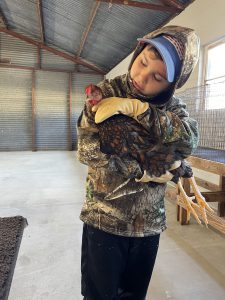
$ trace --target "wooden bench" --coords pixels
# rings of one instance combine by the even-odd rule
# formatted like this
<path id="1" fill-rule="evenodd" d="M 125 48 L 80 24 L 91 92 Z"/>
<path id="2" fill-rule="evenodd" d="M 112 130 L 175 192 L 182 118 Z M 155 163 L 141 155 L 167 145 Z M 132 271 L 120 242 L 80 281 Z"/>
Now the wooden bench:
<path id="1" fill-rule="evenodd" d="M 191 166 L 197 169 L 209 172 L 214 174 L 219 175 L 219 180 L 218 184 L 212 183 L 206 178 L 202 179 L 195 176 L 195 179 L 198 186 L 209 190 L 209 192 L 202 192 L 202 194 L 205 198 L 207 202 L 214 202 L 218 203 L 218 207 L 217 214 L 209 214 L 208 216 L 209 224 L 224 234 L 225 234 L 225 173 L 225 150 L 221 150 L 208 148 L 203 148 L 199 147 L 194 155 L 190 156 L 187 160 L 190 162 Z M 187 217 L 187 211 L 182 204 L 177 205 L 177 221 L 182 225 L 186 225 L 190 222 Z M 176 189 L 169 184 L 166 191 L 166 197 L 174 200 L 178 200 L 179 192 L 178 188 Z M 188 179 L 182 179 L 184 189 L 188 196 L 192 196 L 194 195 L 191 191 L 190 185 Z"/>
<path id="2" fill-rule="evenodd" d="M 201 187 L 206 189 L 211 191 L 207 192 L 202 192 L 202 194 L 205 198 L 207 202 L 218 202 L 217 221 L 219 216 L 221 219 L 221 224 L 225 223 L 224 217 L 225 215 L 225 163 L 222 162 L 225 161 L 225 151 L 221 150 L 218 150 L 220 156 L 222 152 L 222 158 L 218 157 L 217 161 L 215 161 L 195 156 L 191 156 L 187 159 L 190 163 L 192 167 L 205 171 L 215 174 L 219 175 L 219 184 L 217 185 L 208 181 L 206 179 L 202 179 L 195 176 L 196 183 Z M 187 218 L 187 213 L 186 209 L 177 204 L 177 221 L 179 221 L 181 225 L 187 225 L 189 222 Z M 188 196 L 195 195 L 191 191 L 189 181 L 186 179 L 182 179 L 184 189 Z M 177 197 L 178 190 L 168 188 L 166 192 L 166 196 L 172 199 L 176 199 Z M 225 228 L 221 231 L 224 233 Z M 215 149 L 210 149 L 211 151 Z"/>

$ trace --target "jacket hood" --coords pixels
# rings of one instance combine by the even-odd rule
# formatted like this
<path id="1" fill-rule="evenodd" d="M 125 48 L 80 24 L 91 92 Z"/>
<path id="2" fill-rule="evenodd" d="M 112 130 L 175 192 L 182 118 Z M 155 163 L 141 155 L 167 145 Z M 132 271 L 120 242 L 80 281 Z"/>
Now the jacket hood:
<path id="1" fill-rule="evenodd" d="M 165 91 L 160 94 L 149 101 L 150 103 L 158 105 L 163 105 L 170 100 L 175 90 L 182 87 L 186 83 L 198 61 L 199 55 L 200 41 L 194 30 L 189 28 L 178 26 L 167 26 L 156 30 L 144 36 L 143 38 L 151 39 L 163 34 L 169 35 L 179 40 L 185 47 L 184 53 L 184 57 L 182 65 L 180 74 L 175 82 L 171 84 L 169 88 Z M 127 71 L 130 71 L 132 65 L 137 56 L 141 53 L 145 46 L 140 43 L 136 47 L 129 66 Z"/>

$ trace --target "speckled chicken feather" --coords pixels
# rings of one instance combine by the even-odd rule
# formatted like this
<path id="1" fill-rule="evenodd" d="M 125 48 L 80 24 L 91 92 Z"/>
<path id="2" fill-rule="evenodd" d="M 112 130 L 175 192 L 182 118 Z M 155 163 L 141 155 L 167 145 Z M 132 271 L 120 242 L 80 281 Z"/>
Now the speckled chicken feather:
<path id="1" fill-rule="evenodd" d="M 144 127 L 130 117 L 121 114 L 119 115 L 115 115 L 106 120 L 98 125 L 100 141 L 100 149 L 103 153 L 112 155 L 115 154 L 122 158 L 127 157 L 131 157 L 137 160 L 141 167 L 143 172 L 145 170 L 152 176 L 156 176 L 158 177 L 165 173 L 172 165 L 176 160 L 180 160 L 184 158 L 181 153 L 177 152 L 172 144 L 164 144 L 149 135 L 149 132 L 143 128 Z"/>

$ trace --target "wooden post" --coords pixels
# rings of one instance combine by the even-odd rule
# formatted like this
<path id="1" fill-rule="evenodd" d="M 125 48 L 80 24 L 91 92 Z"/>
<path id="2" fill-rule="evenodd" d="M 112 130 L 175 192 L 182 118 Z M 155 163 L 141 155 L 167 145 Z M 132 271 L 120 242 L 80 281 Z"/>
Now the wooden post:
<path id="1" fill-rule="evenodd" d="M 177 220 L 179 223 L 180 219 L 180 211 L 181 207 L 177 204 L 176 206 L 177 216 Z"/>
<path id="2" fill-rule="evenodd" d="M 36 147 L 36 119 L 35 102 L 35 70 L 33 70 L 32 73 L 32 151 L 36 151 L 37 150 Z"/>
<path id="3" fill-rule="evenodd" d="M 40 69 L 41 69 L 41 48 L 39 47 L 37 47 L 37 68 Z"/>
<path id="4" fill-rule="evenodd" d="M 218 216 L 220 217 L 224 217 L 225 215 L 225 198 L 224 201 L 222 201 L 218 202 Z M 220 178 L 220 182 L 221 190 L 224 191 L 225 191 L 225 176 L 221 176 Z"/>
<path id="5" fill-rule="evenodd" d="M 69 120 L 68 137 L 68 150 L 72 151 L 72 74 L 70 71 L 69 76 L 69 112 L 68 116 Z"/>

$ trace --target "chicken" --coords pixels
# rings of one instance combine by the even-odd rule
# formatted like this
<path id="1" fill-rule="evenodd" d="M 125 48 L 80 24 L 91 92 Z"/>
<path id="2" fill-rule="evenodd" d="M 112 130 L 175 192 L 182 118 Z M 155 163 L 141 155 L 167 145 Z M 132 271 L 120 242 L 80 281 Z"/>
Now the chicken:
<path id="1" fill-rule="evenodd" d="M 143 128 L 140 124 L 130 117 L 123 115 L 114 115 L 98 125 L 100 140 L 100 150 L 104 153 L 113 155 L 117 155 L 122 158 L 127 157 L 131 157 L 137 160 L 143 171 L 147 170 L 149 175 L 159 177 L 165 173 L 172 165 L 176 160 L 180 160 L 184 158 L 179 152 L 176 152 L 173 146 L 169 146 L 161 143 L 150 136 L 148 131 Z"/>
<path id="2" fill-rule="evenodd" d="M 175 176 L 170 180 L 177 184 L 181 194 L 181 199 L 185 204 L 189 219 L 191 213 L 193 214 L 199 224 L 202 224 L 195 210 L 197 204 L 201 209 L 201 216 L 207 226 L 208 223 L 205 209 L 212 210 L 205 200 L 198 189 L 194 179 L 192 170 L 188 162 L 184 160 L 185 157 L 178 151 L 174 148 L 173 144 L 164 144 L 149 135 L 148 131 L 134 119 L 125 115 L 119 114 L 109 118 L 97 125 L 100 141 L 100 149 L 103 153 L 117 156 L 122 160 L 129 157 L 137 161 L 143 171 L 147 171 L 149 175 L 159 177 L 164 174 L 171 168 L 175 161 L 181 160 L 181 165 L 176 169 L 169 171 Z M 98 103 L 103 97 L 100 87 L 89 85 L 85 90 L 88 103 L 92 106 Z M 193 189 L 195 196 L 196 197 L 188 197 L 184 190 L 180 178 L 188 178 Z M 153 182 L 148 183 L 151 187 L 157 184 Z M 198 204 L 194 203 L 192 199 L 196 198 Z"/>
<path id="3" fill-rule="evenodd" d="M 85 89 L 85 92 L 87 97 L 86 100 L 89 104 L 89 105 L 93 106 L 97 104 L 99 101 L 103 99 L 102 91 L 101 90 L 98 86 L 91 84 L 92 85 L 88 85 Z"/>

